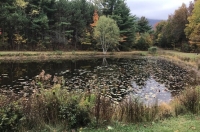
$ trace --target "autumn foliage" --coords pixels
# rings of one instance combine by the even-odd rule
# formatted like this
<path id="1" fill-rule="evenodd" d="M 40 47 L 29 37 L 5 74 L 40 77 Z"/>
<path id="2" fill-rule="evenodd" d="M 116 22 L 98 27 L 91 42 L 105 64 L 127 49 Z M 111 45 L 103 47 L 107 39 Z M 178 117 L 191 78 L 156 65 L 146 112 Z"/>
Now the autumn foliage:
<path id="1" fill-rule="evenodd" d="M 99 21 L 99 17 L 97 11 L 98 10 L 95 10 L 93 16 L 93 22 L 95 22 L 91 24 L 90 23 L 91 27 L 95 27 L 97 24 L 98 19 Z"/>

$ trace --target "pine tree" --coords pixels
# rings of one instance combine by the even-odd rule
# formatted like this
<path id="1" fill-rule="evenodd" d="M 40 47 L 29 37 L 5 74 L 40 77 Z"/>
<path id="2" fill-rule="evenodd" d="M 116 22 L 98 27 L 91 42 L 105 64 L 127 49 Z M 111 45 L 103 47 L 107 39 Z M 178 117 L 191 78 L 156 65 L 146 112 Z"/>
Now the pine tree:
<path id="1" fill-rule="evenodd" d="M 137 32 L 141 33 L 150 32 L 152 28 L 151 27 L 150 25 L 149 27 L 149 23 L 147 19 L 147 17 L 146 19 L 143 15 L 137 22 Z"/>

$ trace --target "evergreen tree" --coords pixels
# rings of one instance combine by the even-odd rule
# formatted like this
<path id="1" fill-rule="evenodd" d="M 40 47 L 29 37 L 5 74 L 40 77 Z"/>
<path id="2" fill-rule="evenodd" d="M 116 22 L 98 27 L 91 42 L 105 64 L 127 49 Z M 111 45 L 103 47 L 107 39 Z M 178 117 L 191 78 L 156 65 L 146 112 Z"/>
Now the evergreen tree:
<path id="1" fill-rule="evenodd" d="M 52 45 L 54 50 L 59 49 L 57 48 L 62 47 L 62 49 L 69 43 L 71 36 L 72 31 L 73 30 L 69 29 L 71 24 L 70 22 L 72 18 L 71 18 L 72 16 L 70 12 L 71 8 L 71 3 L 68 1 L 64 0 L 60 0 L 56 2 L 55 8 L 57 9 L 54 17 L 55 25 L 53 26 L 52 33 L 52 37 L 51 35 L 52 41 Z"/>
<path id="2" fill-rule="evenodd" d="M 120 30 L 120 42 L 119 49 L 122 50 L 128 50 L 132 48 L 133 46 L 134 39 L 136 30 L 136 17 L 131 15 L 130 13 L 130 9 L 128 7 L 125 2 L 125 0 L 105 0 L 102 2 L 103 8 L 103 14 L 112 18 L 116 21 L 118 26 Z"/>
<path id="3" fill-rule="evenodd" d="M 136 17 L 131 15 L 130 13 L 130 9 L 127 6 L 124 0 L 118 0 L 115 6 L 113 13 L 112 18 L 117 21 L 118 26 L 120 30 L 120 35 L 121 39 L 119 48 L 121 49 L 119 50 L 127 50 L 132 49 L 135 36 L 136 30 Z"/>
<path id="4" fill-rule="evenodd" d="M 85 0 L 73 0 L 71 1 L 71 5 L 72 9 L 69 11 L 72 16 L 70 21 L 71 25 L 70 28 L 73 32 L 72 33 L 72 42 L 74 45 L 75 50 L 77 48 L 77 44 L 80 44 L 81 37 L 85 32 L 86 34 L 85 29 L 88 27 L 90 27 L 90 25 L 92 22 L 92 18 L 94 10 L 94 6 L 90 3 Z"/>
<path id="5" fill-rule="evenodd" d="M 137 22 L 137 32 L 141 33 L 150 32 L 152 28 L 151 27 L 150 25 L 149 27 L 149 23 L 147 19 L 147 17 L 146 19 L 143 15 Z"/>

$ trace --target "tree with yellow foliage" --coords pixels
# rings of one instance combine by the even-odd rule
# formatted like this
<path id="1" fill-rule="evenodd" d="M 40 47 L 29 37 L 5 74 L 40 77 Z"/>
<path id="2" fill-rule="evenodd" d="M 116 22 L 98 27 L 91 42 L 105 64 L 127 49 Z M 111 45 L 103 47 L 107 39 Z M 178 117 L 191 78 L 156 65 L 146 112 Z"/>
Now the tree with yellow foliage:
<path id="1" fill-rule="evenodd" d="M 17 33 L 18 34 L 14 34 L 15 38 L 14 39 L 15 45 L 16 43 L 18 47 L 18 51 L 20 46 L 20 45 L 26 43 L 27 39 L 24 39 L 23 36 Z"/>
<path id="2" fill-rule="evenodd" d="M 185 30 L 184 30 L 187 37 L 190 41 L 192 43 L 200 43 L 200 0 L 197 0 L 194 4 L 194 8 L 192 12 L 192 15 L 188 17 L 189 24 L 186 24 L 186 26 Z"/>
<path id="3" fill-rule="evenodd" d="M 29 2 L 25 2 L 24 0 L 16 0 L 15 4 L 21 8 L 24 9 L 26 8 Z"/>
<path id="4" fill-rule="evenodd" d="M 118 46 L 120 34 L 119 28 L 114 20 L 110 18 L 105 16 L 101 16 L 98 21 L 96 27 L 94 29 L 94 36 L 96 39 L 99 45 L 101 45 L 101 46 L 103 50 L 103 54 L 106 54 L 108 49 L 111 47 L 115 47 L 117 44 Z"/>

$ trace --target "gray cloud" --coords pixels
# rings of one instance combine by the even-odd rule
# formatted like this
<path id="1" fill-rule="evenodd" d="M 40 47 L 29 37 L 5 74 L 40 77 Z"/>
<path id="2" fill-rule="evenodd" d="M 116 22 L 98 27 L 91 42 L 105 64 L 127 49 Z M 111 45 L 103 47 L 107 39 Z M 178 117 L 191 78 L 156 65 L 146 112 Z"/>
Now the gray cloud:
<path id="1" fill-rule="evenodd" d="M 132 15 L 135 15 L 139 17 L 144 16 L 147 18 L 155 19 L 159 19 L 166 20 L 168 17 L 168 15 L 173 14 L 175 10 L 179 8 L 182 4 L 182 3 L 186 3 L 184 4 L 189 5 L 189 2 L 192 0 L 126 0 L 127 6 L 130 8 Z"/>

